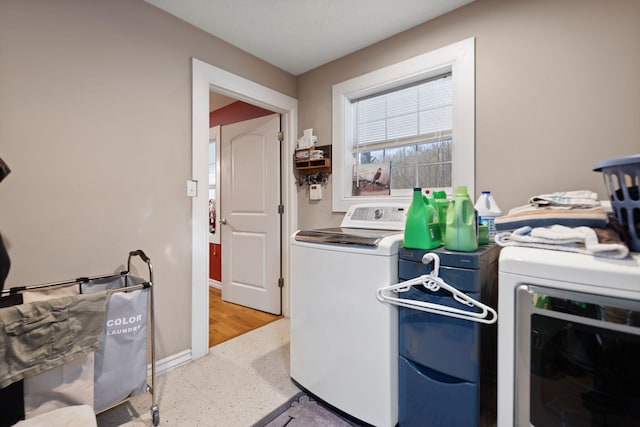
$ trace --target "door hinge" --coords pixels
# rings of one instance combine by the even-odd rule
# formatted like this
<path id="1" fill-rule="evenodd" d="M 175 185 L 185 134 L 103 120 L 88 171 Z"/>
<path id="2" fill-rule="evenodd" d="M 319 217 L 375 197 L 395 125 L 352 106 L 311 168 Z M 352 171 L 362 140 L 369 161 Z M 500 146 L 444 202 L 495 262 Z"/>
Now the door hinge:
<path id="1" fill-rule="evenodd" d="M 281 131 L 279 131 L 277 136 L 279 141 L 282 142 L 284 139 L 284 133 Z"/>
<path id="2" fill-rule="evenodd" d="M 284 205 L 280 204 L 279 206 L 278 204 L 278 214 L 282 215 L 283 213 L 284 215 Z"/>
<path id="3" fill-rule="evenodd" d="M 281 276 L 278 280 L 278 286 L 279 288 L 283 288 L 284 286 L 284 278 L 282 277 Z"/>

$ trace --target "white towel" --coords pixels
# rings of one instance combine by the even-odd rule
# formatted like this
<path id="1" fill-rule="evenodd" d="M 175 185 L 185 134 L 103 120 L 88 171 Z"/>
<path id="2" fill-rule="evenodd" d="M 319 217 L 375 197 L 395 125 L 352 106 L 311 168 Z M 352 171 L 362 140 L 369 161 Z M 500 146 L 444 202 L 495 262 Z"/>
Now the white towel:
<path id="1" fill-rule="evenodd" d="M 518 228 L 512 232 L 504 232 L 496 234 L 495 242 L 501 246 L 520 246 L 583 253 L 601 257 L 620 259 L 628 256 L 629 251 L 628 247 L 621 243 L 600 243 L 596 233 L 591 227 L 577 227 L 573 228 L 560 225 L 532 228 L 527 226 Z"/>
<path id="2" fill-rule="evenodd" d="M 600 206 L 600 202 L 598 200 L 597 193 L 587 190 L 574 190 L 576 191 L 557 192 L 535 196 L 529 199 L 529 203 L 534 206 L 540 207 L 545 206 L 566 206 L 578 208 L 586 208 Z"/>

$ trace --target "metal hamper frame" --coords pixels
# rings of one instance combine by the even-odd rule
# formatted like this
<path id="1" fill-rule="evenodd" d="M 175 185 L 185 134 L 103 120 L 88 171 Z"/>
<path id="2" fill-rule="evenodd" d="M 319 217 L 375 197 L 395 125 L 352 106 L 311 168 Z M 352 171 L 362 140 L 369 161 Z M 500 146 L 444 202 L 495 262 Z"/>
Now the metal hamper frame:
<path id="1" fill-rule="evenodd" d="M 33 291 L 49 289 L 76 284 L 80 287 L 84 284 L 89 284 L 92 282 L 110 280 L 108 279 L 122 280 L 125 286 L 117 288 L 104 290 L 110 295 L 119 292 L 128 292 L 145 289 L 149 289 L 148 309 L 147 346 L 150 339 L 151 355 L 151 385 L 147 380 L 146 391 L 150 393 L 152 398 L 152 404 L 150 409 L 152 421 L 154 426 L 159 425 L 159 409 L 155 387 L 156 383 L 155 345 L 154 322 L 153 272 L 152 265 L 150 259 L 141 249 L 129 252 L 127 263 L 127 270 L 121 272 L 116 274 L 110 274 L 88 277 L 80 277 L 75 279 L 64 281 L 33 285 L 12 287 L 1 291 L 0 296 L 6 296 L 20 294 L 25 291 Z M 150 280 L 141 282 L 140 279 L 130 275 L 131 265 L 131 259 L 136 256 L 140 257 L 147 265 Z M 115 402 L 107 408 L 100 412 L 108 410 L 126 401 L 131 397 Z M 129 284 L 131 278 L 135 278 L 134 284 Z"/>

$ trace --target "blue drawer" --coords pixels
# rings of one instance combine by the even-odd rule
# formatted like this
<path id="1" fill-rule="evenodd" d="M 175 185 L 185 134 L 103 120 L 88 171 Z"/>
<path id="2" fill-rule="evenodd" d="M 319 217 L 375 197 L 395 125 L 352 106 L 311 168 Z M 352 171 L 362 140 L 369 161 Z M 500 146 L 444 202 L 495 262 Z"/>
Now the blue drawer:
<path id="1" fill-rule="evenodd" d="M 441 247 L 430 250 L 410 249 L 402 247 L 399 252 L 399 259 L 421 263 L 423 255 L 429 251 L 438 255 L 440 259 L 441 265 L 463 268 L 474 269 L 486 269 L 492 264 L 497 262 L 501 246 L 494 244 L 480 246 L 475 252 L 463 252 L 451 251 Z"/>
<path id="2" fill-rule="evenodd" d="M 400 427 L 467 427 L 478 426 L 480 422 L 479 387 L 478 383 L 469 383 L 445 376 L 411 362 L 400 356 L 399 361 L 399 386 L 398 419 Z"/>
<path id="3" fill-rule="evenodd" d="M 477 382 L 479 378 L 480 360 L 480 332 L 483 327 L 495 327 L 495 325 L 486 325 L 475 322 L 403 307 L 399 307 L 399 353 L 408 359 L 442 373 L 471 382 Z M 414 287 L 410 290 L 400 294 L 401 298 L 406 298 L 463 309 L 465 308 L 453 299 L 447 291 L 445 296 L 440 292 L 420 291 Z M 471 298 L 478 299 L 478 294 L 468 293 Z"/>
<path id="4" fill-rule="evenodd" d="M 479 292 L 483 283 L 486 283 L 488 274 L 486 269 L 481 270 L 467 269 L 455 267 L 444 266 L 440 266 L 439 271 L 439 276 L 448 284 L 463 292 Z M 432 264 L 427 265 L 400 259 L 398 262 L 398 273 L 400 281 L 408 280 L 426 274 L 430 274 L 434 268 Z"/>

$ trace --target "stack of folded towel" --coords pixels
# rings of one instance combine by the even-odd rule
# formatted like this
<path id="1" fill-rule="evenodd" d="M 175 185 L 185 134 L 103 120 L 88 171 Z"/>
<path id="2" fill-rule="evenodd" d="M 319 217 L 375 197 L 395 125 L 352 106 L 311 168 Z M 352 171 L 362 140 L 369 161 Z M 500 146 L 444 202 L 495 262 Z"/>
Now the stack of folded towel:
<path id="1" fill-rule="evenodd" d="M 502 246 L 520 246 L 576 252 L 617 259 L 628 257 L 629 250 L 615 228 L 610 226 L 610 217 L 597 198 L 597 194 L 586 190 L 578 191 L 560 192 L 535 196 L 530 199 L 527 205 L 511 209 L 507 215 L 496 218 L 495 222 L 497 233 L 495 237 L 496 243 Z"/>
<path id="2" fill-rule="evenodd" d="M 502 246 L 519 246 L 575 252 L 601 257 L 620 259 L 628 256 L 630 250 L 619 238 L 612 229 L 596 229 L 582 226 L 573 228 L 560 225 L 554 225 L 549 227 L 538 227 L 534 228 L 526 226 L 519 228 L 512 232 L 504 232 L 496 234 L 495 239 L 496 243 Z"/>

